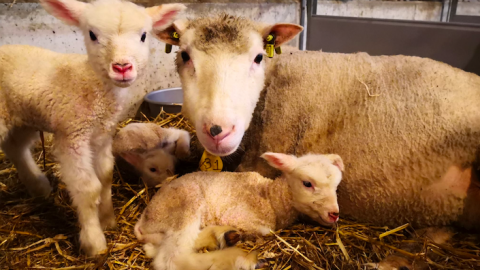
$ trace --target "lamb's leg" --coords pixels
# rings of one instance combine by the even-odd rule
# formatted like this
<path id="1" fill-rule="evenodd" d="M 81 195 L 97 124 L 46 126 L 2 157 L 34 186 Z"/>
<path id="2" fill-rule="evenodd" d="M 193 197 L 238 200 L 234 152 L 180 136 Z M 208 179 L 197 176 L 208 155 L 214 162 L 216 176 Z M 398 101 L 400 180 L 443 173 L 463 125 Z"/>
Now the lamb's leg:
<path id="1" fill-rule="evenodd" d="M 79 136 L 72 140 L 60 137 L 56 137 L 56 152 L 57 158 L 60 164 L 60 171 L 63 181 L 66 185 L 72 199 L 73 206 L 77 208 L 77 213 L 81 229 L 80 234 L 80 240 L 82 248 L 88 255 L 96 255 L 106 248 L 106 240 L 101 227 L 99 219 L 98 206 L 102 189 L 102 185 L 96 174 L 92 164 L 92 152 L 90 148 L 89 140 Z"/>
<path id="2" fill-rule="evenodd" d="M 0 146 L 10 160 L 15 166 L 18 172 L 19 178 L 26 187 L 29 193 L 34 197 L 38 196 L 47 197 L 50 193 L 52 189 L 46 176 L 41 171 L 34 160 L 31 153 L 30 149 L 33 144 L 39 137 L 39 133 L 35 129 L 23 127 L 25 128 L 14 128 Z M 0 125 L 0 129 L 4 129 L 2 125 Z"/>
<path id="3" fill-rule="evenodd" d="M 239 231 L 235 228 L 230 226 L 208 226 L 203 228 L 195 242 L 195 250 L 201 250 L 205 248 L 209 251 L 213 251 L 215 250 L 233 246 L 240 240 L 240 235 Z"/>
<path id="4" fill-rule="evenodd" d="M 158 249 L 158 252 L 153 261 L 153 266 L 155 270 L 176 270 L 189 269 L 187 268 L 177 268 L 176 262 L 179 257 L 188 256 L 193 253 L 195 253 L 194 247 L 196 238 L 197 239 L 200 232 L 200 216 L 198 216 L 189 223 L 182 229 L 178 231 L 172 232 L 164 236 L 160 245 Z"/>
<path id="5" fill-rule="evenodd" d="M 263 267 L 264 263 L 257 260 L 257 252 L 248 253 L 235 247 L 225 249 L 202 254 L 196 253 L 190 254 L 187 256 L 182 256 L 176 259 L 176 263 L 177 269 L 202 270 L 243 270 L 252 270 Z"/>
<path id="6" fill-rule="evenodd" d="M 103 142 L 96 147 L 96 155 L 94 158 L 94 168 L 97 175 L 102 184 L 102 189 L 100 194 L 100 198 L 99 211 L 100 221 L 102 228 L 114 228 L 116 224 L 112 201 L 111 194 L 111 189 L 112 183 L 114 162 L 114 158 L 112 154 L 112 139 L 109 137 L 101 141 Z"/>

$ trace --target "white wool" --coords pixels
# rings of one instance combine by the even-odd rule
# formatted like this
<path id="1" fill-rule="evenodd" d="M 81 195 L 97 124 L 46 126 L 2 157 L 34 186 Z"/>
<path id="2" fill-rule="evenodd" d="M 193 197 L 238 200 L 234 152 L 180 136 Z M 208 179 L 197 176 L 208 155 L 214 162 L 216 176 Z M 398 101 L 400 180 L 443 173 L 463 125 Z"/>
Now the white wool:
<path id="1" fill-rule="evenodd" d="M 143 37 L 150 38 L 146 33 L 163 29 L 171 24 L 176 14 L 186 8 L 182 5 L 174 4 L 146 9 L 126 1 L 114 0 L 100 0 L 89 4 L 73 0 L 41 0 L 42 6 L 50 13 L 68 24 L 77 26 L 84 34 L 88 55 L 61 54 L 35 47 L 20 45 L 9 45 L 0 47 L 0 141 L 2 149 L 19 171 L 19 177 L 33 196 L 47 196 L 51 190 L 48 180 L 38 169 L 29 152 L 29 148 L 38 137 L 37 130 L 54 133 L 55 154 L 61 168 L 62 179 L 71 195 L 73 205 L 77 210 L 81 228 L 80 241 L 87 254 L 94 255 L 105 249 L 107 244 L 102 229 L 116 225 L 111 199 L 111 185 L 113 165 L 113 157 L 111 151 L 112 135 L 127 101 L 128 87 L 141 76 L 145 68 L 149 54 L 148 42 L 142 41 Z"/>

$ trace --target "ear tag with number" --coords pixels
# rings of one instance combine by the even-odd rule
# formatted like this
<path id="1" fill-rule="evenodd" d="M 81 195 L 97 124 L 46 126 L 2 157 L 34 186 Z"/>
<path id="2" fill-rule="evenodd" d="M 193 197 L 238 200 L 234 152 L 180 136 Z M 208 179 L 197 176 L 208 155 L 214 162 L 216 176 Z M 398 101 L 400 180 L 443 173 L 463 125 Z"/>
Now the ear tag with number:
<path id="1" fill-rule="evenodd" d="M 220 157 L 212 155 L 206 151 L 204 151 L 199 164 L 199 167 L 201 171 L 213 171 L 218 172 L 222 171 L 223 167 L 223 163 Z"/>
<path id="2" fill-rule="evenodd" d="M 168 55 L 170 53 L 172 49 L 172 45 L 167 43 L 165 47 L 165 51 Z M 172 32 L 170 36 L 171 36 L 172 39 L 178 40 L 179 38 L 179 36 L 177 32 L 175 31 L 173 32 Z"/>

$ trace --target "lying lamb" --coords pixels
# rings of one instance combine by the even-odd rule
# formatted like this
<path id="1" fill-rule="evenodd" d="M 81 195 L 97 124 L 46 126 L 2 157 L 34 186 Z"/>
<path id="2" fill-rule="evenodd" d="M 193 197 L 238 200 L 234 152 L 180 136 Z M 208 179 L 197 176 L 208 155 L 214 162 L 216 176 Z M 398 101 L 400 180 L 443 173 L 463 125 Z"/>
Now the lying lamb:
<path id="1" fill-rule="evenodd" d="M 321 224 L 330 226 L 338 220 L 339 210 L 337 203 L 336 190 L 341 179 L 344 166 L 341 158 L 337 155 L 307 155 L 299 158 L 284 154 L 266 153 L 261 156 L 272 166 L 283 172 L 282 176 L 273 181 L 253 172 L 246 173 L 214 172 L 198 172 L 189 174 L 172 181 L 157 192 L 135 227 L 135 234 L 139 240 L 144 243 L 148 255 L 155 258 L 153 263 L 156 270 L 175 269 L 183 269 L 177 265 L 198 265 L 199 269 L 202 264 L 189 261 L 194 258 L 199 261 L 206 260 L 213 262 L 235 262 L 236 258 L 228 257 L 230 251 L 212 252 L 204 256 L 200 254 L 193 255 L 196 240 L 202 227 L 216 225 L 227 225 L 244 231 L 248 234 L 266 235 L 272 230 L 284 228 L 292 224 L 300 214 L 305 214 Z M 250 261 L 249 267 L 254 268 L 256 264 Z"/>
<path id="2" fill-rule="evenodd" d="M 121 129 L 115 136 L 113 140 L 113 152 L 114 156 L 120 157 L 132 165 L 140 174 L 146 185 L 151 187 L 162 183 L 167 177 L 172 176 L 175 171 L 175 165 L 177 162 L 177 158 L 185 158 L 189 156 L 190 150 L 190 135 L 187 131 L 173 128 L 163 128 L 156 124 L 152 123 L 132 123 Z"/>
<path id="3" fill-rule="evenodd" d="M 112 136 L 121 114 L 127 103 L 128 88 L 143 74 L 149 55 L 149 32 L 162 30 L 169 26 L 178 13 L 185 9 L 185 5 L 175 4 L 156 6 L 146 9 L 129 2 L 116 0 L 103 0 L 87 3 L 71 0 L 40 0 L 43 7 L 54 16 L 66 23 L 80 28 L 84 36 L 88 55 L 62 54 L 35 47 L 20 45 L 8 45 L 0 47 L 0 141 L 2 149 L 17 168 L 20 179 L 33 196 L 47 196 L 51 190 L 49 181 L 36 165 L 31 155 L 29 148 L 38 137 L 38 130 L 54 133 L 55 155 L 61 166 L 60 173 L 71 196 L 73 205 L 77 210 L 80 227 L 80 241 L 83 249 L 90 255 L 94 255 L 107 248 L 102 228 L 116 226 L 111 197 L 113 158 L 111 148 Z"/>

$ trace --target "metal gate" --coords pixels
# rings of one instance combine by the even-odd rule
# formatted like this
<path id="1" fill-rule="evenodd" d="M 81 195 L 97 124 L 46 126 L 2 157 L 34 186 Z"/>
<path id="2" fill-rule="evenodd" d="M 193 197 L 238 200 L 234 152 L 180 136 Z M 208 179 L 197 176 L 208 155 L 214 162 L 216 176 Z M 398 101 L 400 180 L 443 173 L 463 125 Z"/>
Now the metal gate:
<path id="1" fill-rule="evenodd" d="M 317 0 L 305 0 L 303 5 L 306 9 L 306 50 L 321 50 L 327 52 L 338 52 L 343 53 L 366 52 L 372 55 L 408 55 L 426 57 L 437 60 L 476 74 L 480 75 L 480 17 L 474 16 L 461 16 L 456 14 L 457 0 L 453 0 L 444 4 L 445 12 L 444 22 L 409 21 L 363 18 L 324 16 L 314 14 L 317 4 Z"/>

